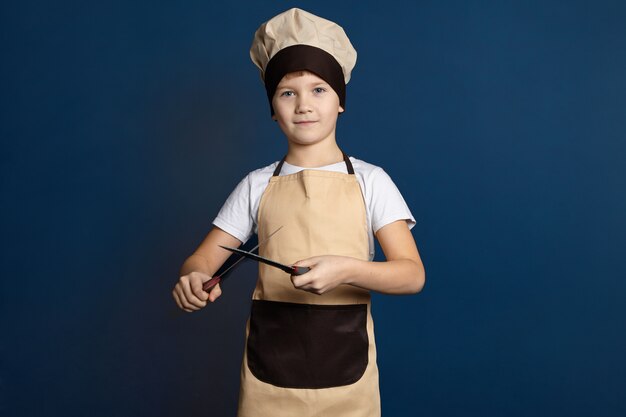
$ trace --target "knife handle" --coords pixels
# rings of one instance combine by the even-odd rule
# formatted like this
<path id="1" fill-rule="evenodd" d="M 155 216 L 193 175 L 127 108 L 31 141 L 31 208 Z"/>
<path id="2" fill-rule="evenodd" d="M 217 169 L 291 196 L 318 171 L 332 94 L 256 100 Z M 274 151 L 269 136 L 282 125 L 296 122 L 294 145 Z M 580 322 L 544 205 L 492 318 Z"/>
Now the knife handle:
<path id="1" fill-rule="evenodd" d="M 210 293 L 210 292 L 213 288 L 214 287 L 222 281 L 220 280 L 222 280 L 220 276 L 216 276 L 207 281 L 203 284 L 202 288 L 205 292 Z"/>
<path id="2" fill-rule="evenodd" d="M 310 271 L 310 269 L 311 268 L 307 267 L 291 266 L 292 270 L 291 275 L 298 276 L 298 275 L 302 275 Z"/>

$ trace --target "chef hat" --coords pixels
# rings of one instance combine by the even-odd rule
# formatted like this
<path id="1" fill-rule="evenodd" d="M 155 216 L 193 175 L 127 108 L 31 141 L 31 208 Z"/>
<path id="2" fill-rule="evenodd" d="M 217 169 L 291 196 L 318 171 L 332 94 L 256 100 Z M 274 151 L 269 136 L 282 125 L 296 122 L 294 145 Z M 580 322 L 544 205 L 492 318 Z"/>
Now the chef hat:
<path id="1" fill-rule="evenodd" d="M 256 32 L 250 51 L 250 56 L 255 65 L 260 69 L 273 115 L 272 99 L 279 82 L 286 73 L 306 70 L 314 73 L 327 82 L 339 96 L 341 106 L 345 108 L 345 88 L 356 62 L 356 52 L 342 28 L 335 23 L 297 8 L 293 8 L 274 17 L 261 25 Z"/>

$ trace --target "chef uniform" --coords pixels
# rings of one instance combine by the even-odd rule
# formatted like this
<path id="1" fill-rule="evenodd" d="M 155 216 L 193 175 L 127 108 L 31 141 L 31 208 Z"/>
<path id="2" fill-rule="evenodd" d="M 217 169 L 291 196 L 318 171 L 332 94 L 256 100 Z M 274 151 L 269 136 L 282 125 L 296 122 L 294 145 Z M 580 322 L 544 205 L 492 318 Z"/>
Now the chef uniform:
<path id="1" fill-rule="evenodd" d="M 322 295 L 295 289 L 288 274 L 271 266 L 259 264 L 259 280 L 254 291 L 251 311 L 246 330 L 246 344 L 241 373 L 241 385 L 238 416 L 243 417 L 307 417 L 311 416 L 374 417 L 380 415 L 380 400 L 374 335 L 369 291 L 350 285 L 341 285 Z M 278 165 L 261 198 L 258 213 L 258 237 L 260 242 L 281 226 L 281 231 L 260 246 L 260 254 L 284 264 L 319 255 L 337 255 L 369 260 L 368 228 L 363 194 L 349 158 L 344 154 L 346 173 L 306 169 L 293 174 L 280 176 L 284 158 Z M 312 71 L 329 83 L 339 96 L 341 105 L 345 108 L 345 86 L 356 61 L 356 54 L 342 28 L 334 23 L 298 9 L 292 9 L 271 19 L 257 30 L 251 51 L 251 58 L 261 70 L 270 102 L 278 83 L 286 73 L 302 70 Z"/>

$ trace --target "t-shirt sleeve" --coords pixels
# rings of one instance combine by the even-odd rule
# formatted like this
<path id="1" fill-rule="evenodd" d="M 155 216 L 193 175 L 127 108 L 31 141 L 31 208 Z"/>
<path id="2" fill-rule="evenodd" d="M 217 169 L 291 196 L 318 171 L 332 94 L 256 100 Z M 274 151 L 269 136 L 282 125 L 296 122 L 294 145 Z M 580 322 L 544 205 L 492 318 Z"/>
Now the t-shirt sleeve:
<path id="1" fill-rule="evenodd" d="M 251 186 L 250 175 L 247 175 L 236 187 L 227 199 L 214 220 L 213 225 L 225 231 L 244 243 L 252 236 L 254 228 L 254 220 L 251 214 Z"/>
<path id="2" fill-rule="evenodd" d="M 386 225 L 399 220 L 405 220 L 410 230 L 415 224 L 415 219 L 398 188 L 388 174 L 382 168 L 378 167 L 372 174 L 371 179 L 372 199 L 370 202 L 370 208 L 373 232 L 375 233 L 381 228 Z"/>

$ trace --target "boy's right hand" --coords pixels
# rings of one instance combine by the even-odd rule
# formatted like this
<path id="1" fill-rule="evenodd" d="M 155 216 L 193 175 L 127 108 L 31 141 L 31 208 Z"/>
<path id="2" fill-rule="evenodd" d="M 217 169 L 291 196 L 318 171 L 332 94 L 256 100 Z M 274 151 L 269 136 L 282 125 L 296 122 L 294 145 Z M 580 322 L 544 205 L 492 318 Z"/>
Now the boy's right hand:
<path id="1" fill-rule="evenodd" d="M 181 277 L 172 292 L 174 298 L 178 306 L 185 311 L 190 312 L 199 310 L 207 305 L 207 301 L 213 302 L 222 294 L 221 289 L 219 284 L 212 288 L 209 294 L 202 289 L 203 283 L 211 279 L 211 276 L 201 272 L 192 272 Z"/>

